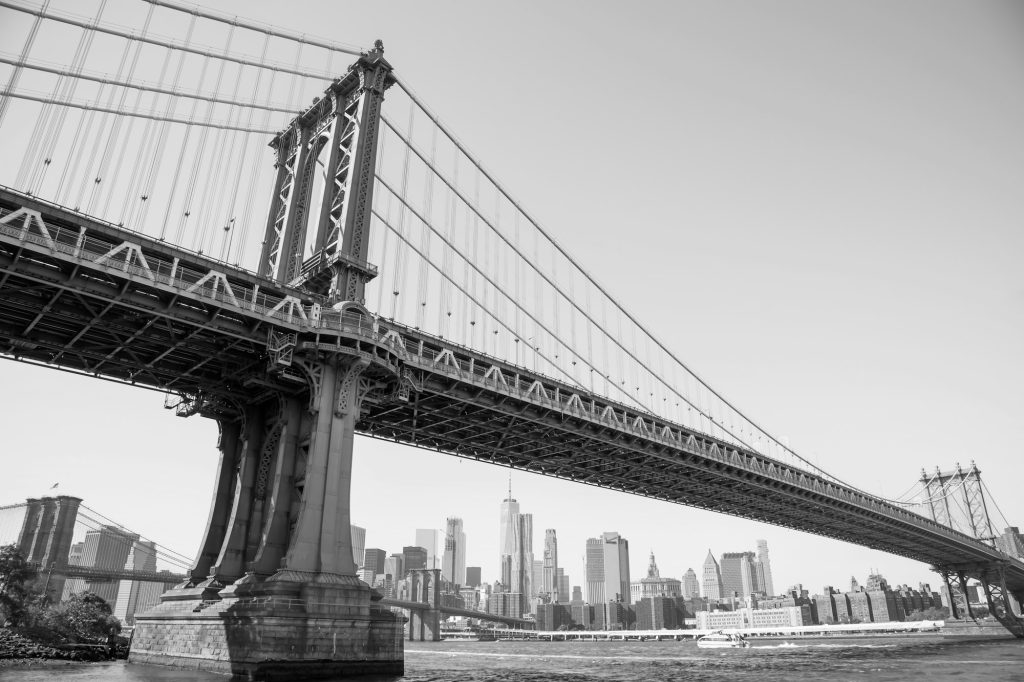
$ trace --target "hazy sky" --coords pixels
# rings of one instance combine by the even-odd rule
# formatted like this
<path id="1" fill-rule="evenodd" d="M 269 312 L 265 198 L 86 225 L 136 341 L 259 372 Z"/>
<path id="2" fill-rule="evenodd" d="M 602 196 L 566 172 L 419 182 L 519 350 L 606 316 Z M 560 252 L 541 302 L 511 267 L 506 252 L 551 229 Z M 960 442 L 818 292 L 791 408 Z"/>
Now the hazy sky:
<path id="1" fill-rule="evenodd" d="M 361 46 L 383 38 L 387 57 L 403 77 L 531 212 L 620 300 L 698 373 L 760 423 L 839 478 L 891 497 L 911 487 L 924 468 L 977 461 L 995 501 L 1011 523 L 1024 524 L 1020 443 L 1024 440 L 1024 270 L 1019 263 L 1024 245 L 1024 5 L 1016 2 L 523 2 L 210 2 L 218 10 Z M 0 363 L 1 505 L 44 493 L 50 485 L 186 554 L 193 555 L 203 532 L 216 463 L 216 424 L 200 418 L 179 419 L 161 409 L 162 395 L 4 361 Z M 561 559 L 573 585 L 582 584 L 585 538 L 616 530 L 630 541 L 632 577 L 642 578 L 652 549 L 663 575 L 679 576 L 712 552 L 754 550 L 757 538 L 769 541 L 777 589 L 800 581 L 813 591 L 879 570 L 892 582 L 938 581 L 925 565 L 846 544 L 721 515 L 515 472 L 512 493 L 534 518 L 536 557 L 540 558 L 545 527 L 558 530 Z M 508 469 L 361 438 L 356 443 L 353 521 L 367 528 L 367 546 L 398 552 L 421 526 L 443 528 L 446 515 L 463 517 L 468 541 L 467 564 L 482 566 L 485 580 L 498 577 L 498 510 L 507 487 Z"/>

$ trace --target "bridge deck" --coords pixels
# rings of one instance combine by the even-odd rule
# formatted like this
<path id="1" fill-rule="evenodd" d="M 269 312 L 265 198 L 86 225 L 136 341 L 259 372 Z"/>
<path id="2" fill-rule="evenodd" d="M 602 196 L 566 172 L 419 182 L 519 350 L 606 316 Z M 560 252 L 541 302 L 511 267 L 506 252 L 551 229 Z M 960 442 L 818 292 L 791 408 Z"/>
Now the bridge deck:
<path id="1" fill-rule="evenodd" d="M 357 352 L 400 377 L 408 389 L 408 399 L 379 393 L 368 396 L 357 429 L 370 436 L 810 532 L 909 557 L 938 566 L 973 568 L 1005 562 L 1009 588 L 1024 589 L 1024 565 L 975 539 L 853 489 L 522 368 L 399 325 L 325 310 L 316 296 L 259 278 L 251 273 L 5 189 L 0 189 L 0 352 L 13 357 L 158 389 L 204 396 L 203 413 L 231 419 L 231 400 L 279 392 L 304 393 L 306 381 L 275 353 L 281 346 L 274 335 L 292 338 L 291 352 Z"/>

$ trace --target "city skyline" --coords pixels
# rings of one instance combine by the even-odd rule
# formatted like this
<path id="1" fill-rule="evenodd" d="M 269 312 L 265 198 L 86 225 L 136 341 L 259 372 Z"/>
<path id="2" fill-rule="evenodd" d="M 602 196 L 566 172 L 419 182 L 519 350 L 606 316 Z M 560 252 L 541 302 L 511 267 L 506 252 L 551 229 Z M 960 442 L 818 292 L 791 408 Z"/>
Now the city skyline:
<path id="1" fill-rule="evenodd" d="M 1020 347 L 1022 287 L 1013 254 L 1020 253 L 1021 95 L 999 84 L 1016 81 L 1022 50 L 1010 30 L 1020 15 L 978 14 L 944 3 L 895 7 L 883 27 L 865 7 L 837 7 L 827 16 L 813 5 L 796 3 L 781 14 L 751 6 L 746 18 L 709 4 L 657 5 L 641 16 L 610 4 L 595 4 L 590 11 L 551 6 L 543 23 L 503 8 L 478 31 L 455 31 L 450 9 L 372 7 L 344 22 L 347 41 L 385 40 L 388 58 L 572 252 L 711 383 L 822 468 L 871 492 L 893 497 L 916 482 L 921 468 L 951 468 L 968 442 L 1010 524 L 1024 525 L 1024 504 L 1012 485 L 1020 466 L 1010 445 L 1023 439 Z M 143 534 L 193 556 L 206 521 L 216 461 L 217 425 L 199 418 L 181 420 L 162 410 L 163 395 L 12 363 L 3 363 L 1 404 L 10 459 L 19 458 L 17 475 L 0 482 L 0 501 L 11 504 L 61 483 L 60 491 L 81 496 Z M 561 561 L 574 584 L 582 584 L 582 540 L 615 528 L 643 555 L 655 548 L 663 574 L 679 576 L 721 537 L 767 538 L 779 587 L 806 570 L 805 585 L 829 584 L 841 567 L 871 565 L 907 584 L 932 575 L 923 564 L 786 529 L 516 472 L 516 495 L 536 517 L 536 527 L 558 529 Z M 461 514 L 481 567 L 499 555 L 491 509 L 507 483 L 505 469 L 358 437 L 354 478 L 352 522 L 370 530 L 368 545 L 394 552 L 409 543 L 404 518 L 441 528 L 447 515 Z M 620 163 L 631 170 L 611 194 L 594 141 L 621 126 L 620 115 L 594 103 L 612 78 L 642 91 L 644 102 Z M 223 2 L 219 9 L 307 32 L 303 16 L 281 16 L 270 3 Z M 536 77 L 550 66 L 547 50 L 523 50 L 524 34 L 571 65 L 571 86 Z M 631 59 L 607 46 L 646 50 L 653 64 L 634 81 Z M 958 26 L 970 27 L 955 58 L 945 37 Z M 521 104 L 523 91 L 556 107 L 558 116 Z M 340 9 L 323 6 L 323 20 L 341 26 Z M 382 510 L 380 491 L 409 502 Z M 872 50 L 864 51 L 859 34 L 878 30 Z"/>

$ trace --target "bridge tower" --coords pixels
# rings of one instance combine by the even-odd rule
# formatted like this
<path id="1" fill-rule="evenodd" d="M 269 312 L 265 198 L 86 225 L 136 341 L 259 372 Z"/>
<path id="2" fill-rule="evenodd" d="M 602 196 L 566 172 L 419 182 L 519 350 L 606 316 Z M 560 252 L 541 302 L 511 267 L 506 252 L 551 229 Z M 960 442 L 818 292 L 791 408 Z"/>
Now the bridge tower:
<path id="1" fill-rule="evenodd" d="M 73 534 L 81 498 L 68 496 L 29 498 L 26 502 L 26 511 L 17 542 L 19 549 L 28 562 L 39 565 L 41 571 L 46 577 L 46 593 L 52 604 L 59 601 L 64 588 L 65 576 Z"/>
<path id="2" fill-rule="evenodd" d="M 160 606 L 137 617 L 130 659 L 134 661 L 213 670 L 251 679 L 333 678 L 358 674 L 400 674 L 404 671 L 402 619 L 376 603 L 381 597 L 356 577 L 350 537 L 350 499 L 353 438 L 362 403 L 370 391 L 393 394 L 402 364 L 392 352 L 350 339 L 353 332 L 371 337 L 372 318 L 363 305 L 363 286 L 377 271 L 366 262 L 380 107 L 385 91 L 394 81 L 380 41 L 270 143 L 277 153 L 277 177 L 259 269 L 264 279 L 274 279 L 315 311 L 339 317 L 338 336 L 268 330 L 269 365 L 259 380 L 250 380 L 244 394 L 196 396 L 178 409 L 218 420 L 220 460 L 206 531 L 187 581 L 163 595 Z M 326 180 L 317 191 L 318 166 L 324 166 Z M 314 255 L 302 258 L 308 242 Z"/>
<path id="3" fill-rule="evenodd" d="M 440 621 L 441 582 L 440 569 L 414 569 L 408 572 L 410 595 L 410 600 L 428 605 L 427 609 L 410 609 L 410 615 L 407 630 L 407 637 L 409 641 L 441 641 Z"/>
<path id="4" fill-rule="evenodd" d="M 953 471 L 944 472 L 936 468 L 933 475 L 922 470 L 923 499 L 929 514 L 934 521 L 994 546 L 995 534 L 988 511 L 980 470 L 973 461 L 967 471 L 958 463 Z M 1024 590 L 1014 594 L 1007 586 L 1005 571 L 1008 561 L 985 564 L 966 564 L 954 563 L 933 567 L 942 577 L 949 599 L 950 614 L 953 619 L 972 622 L 977 619 L 969 597 L 968 581 L 973 578 L 980 583 L 990 614 L 1018 638 L 1024 638 L 1024 623 L 1020 611 L 1024 598 Z"/>

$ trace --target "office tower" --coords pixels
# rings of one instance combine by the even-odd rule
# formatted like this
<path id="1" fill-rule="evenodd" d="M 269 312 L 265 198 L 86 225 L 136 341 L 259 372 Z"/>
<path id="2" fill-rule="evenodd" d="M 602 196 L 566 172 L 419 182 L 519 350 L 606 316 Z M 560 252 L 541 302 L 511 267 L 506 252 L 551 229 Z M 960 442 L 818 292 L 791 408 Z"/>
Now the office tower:
<path id="1" fill-rule="evenodd" d="M 699 582 L 696 573 L 692 568 L 688 568 L 682 579 L 682 587 L 683 597 L 686 599 L 692 599 L 700 596 Z"/>
<path id="2" fill-rule="evenodd" d="M 521 514 L 518 502 L 511 497 L 511 488 L 508 497 L 502 502 L 499 532 L 501 582 L 506 592 L 518 594 L 519 614 L 528 613 L 528 600 L 533 594 L 533 571 L 532 514 Z"/>
<path id="3" fill-rule="evenodd" d="M 585 564 L 586 580 L 586 598 L 588 603 L 592 605 L 601 604 L 606 601 L 603 540 L 599 538 L 588 538 L 586 542 L 586 560 Z"/>
<path id="4" fill-rule="evenodd" d="M 516 519 L 519 515 L 519 504 L 511 495 L 511 485 L 509 495 L 501 504 L 499 524 L 499 567 L 504 563 L 504 557 L 512 557 L 516 552 L 517 543 L 516 539 L 518 534 Z M 502 584 L 509 585 L 511 578 L 502 576 Z"/>
<path id="5" fill-rule="evenodd" d="M 406 574 L 411 570 L 427 568 L 427 549 L 416 546 L 407 546 L 403 548 L 404 570 Z"/>
<path id="6" fill-rule="evenodd" d="M 466 568 L 465 564 L 466 548 L 466 536 L 463 530 L 463 522 L 461 518 L 449 517 L 446 521 L 445 544 L 442 565 L 442 577 L 452 584 L 463 586 L 466 582 Z"/>
<path id="7" fill-rule="evenodd" d="M 556 583 L 558 587 L 558 601 L 565 602 L 569 600 L 570 590 L 570 581 L 569 576 L 565 575 L 563 568 L 558 568 L 556 574 Z"/>
<path id="8" fill-rule="evenodd" d="M 476 588 L 481 586 L 481 567 L 466 567 L 466 586 Z"/>
<path id="9" fill-rule="evenodd" d="M 530 595 L 532 599 L 539 595 L 541 589 L 543 578 L 543 561 L 534 559 L 531 575 L 531 590 Z"/>
<path id="10" fill-rule="evenodd" d="M 356 569 L 361 568 L 364 557 L 365 548 L 366 532 L 365 528 L 359 527 L 354 525 L 350 525 L 351 531 L 351 539 L 353 559 Z"/>
<path id="11" fill-rule="evenodd" d="M 124 623 L 130 625 L 134 623 L 135 614 L 159 603 L 161 594 L 173 583 L 147 582 L 135 580 L 120 580 L 115 602 L 111 602 L 113 615 Z M 154 573 L 157 571 L 155 542 L 138 540 L 134 543 L 123 568 L 130 571 L 142 571 Z"/>
<path id="12" fill-rule="evenodd" d="M 553 529 L 546 529 L 545 534 L 543 557 L 543 572 L 540 592 L 554 601 L 559 600 L 559 587 L 557 581 L 558 569 L 558 555 L 556 531 Z"/>
<path id="13" fill-rule="evenodd" d="M 123 570 L 128 560 L 129 555 L 135 543 L 139 540 L 139 536 L 114 526 L 102 526 L 97 530 L 90 530 L 85 535 L 79 561 L 81 566 L 112 570 Z M 76 581 L 67 581 L 62 595 L 65 599 L 75 592 L 85 591 L 94 593 L 106 601 L 111 607 L 115 606 L 119 588 L 119 580 L 94 580 L 86 579 L 84 585 Z"/>
<path id="14" fill-rule="evenodd" d="M 737 597 L 745 603 L 754 591 L 753 572 L 754 552 L 727 552 L 722 555 L 720 566 L 721 584 L 724 598 L 728 599 Z"/>
<path id="15" fill-rule="evenodd" d="M 630 583 L 628 541 L 623 538 L 616 532 L 607 532 L 602 534 L 604 561 L 605 587 L 606 601 L 619 601 L 630 604 Z"/>
<path id="16" fill-rule="evenodd" d="M 757 540 L 757 567 L 758 589 L 763 592 L 768 596 L 774 596 L 774 587 L 770 562 L 769 552 L 766 540 Z"/>
<path id="17" fill-rule="evenodd" d="M 404 554 L 393 554 L 385 560 L 384 571 L 385 575 L 391 575 L 393 580 L 396 582 L 405 578 L 405 558 Z"/>
<path id="18" fill-rule="evenodd" d="M 723 596 L 722 589 L 722 578 L 719 565 L 709 549 L 707 557 L 703 565 L 702 590 L 706 599 L 711 600 L 721 600 Z"/>
<path id="19" fill-rule="evenodd" d="M 376 576 L 385 574 L 385 564 L 387 557 L 385 550 L 377 548 L 365 549 L 362 566 L 364 571 L 371 576 L 371 580 L 367 581 L 372 586 L 373 580 Z"/>
<path id="20" fill-rule="evenodd" d="M 427 551 L 426 568 L 430 569 L 441 568 L 441 559 L 439 549 L 441 542 L 441 532 L 436 529 L 416 529 L 416 546 L 422 547 Z"/>

